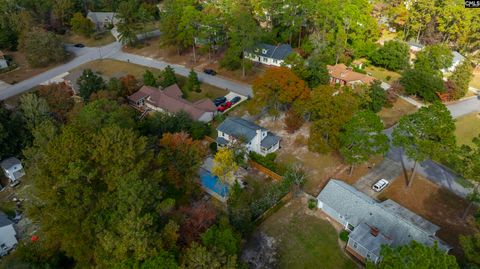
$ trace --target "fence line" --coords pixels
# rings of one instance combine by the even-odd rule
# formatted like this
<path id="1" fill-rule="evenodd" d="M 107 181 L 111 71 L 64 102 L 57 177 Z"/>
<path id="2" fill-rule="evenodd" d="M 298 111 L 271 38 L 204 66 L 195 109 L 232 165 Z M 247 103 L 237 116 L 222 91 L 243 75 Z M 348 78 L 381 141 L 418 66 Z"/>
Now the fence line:
<path id="1" fill-rule="evenodd" d="M 252 160 L 249 160 L 249 165 L 254 168 L 265 174 L 270 177 L 276 181 L 279 181 L 283 179 L 283 177 L 267 168 L 260 164 Z"/>

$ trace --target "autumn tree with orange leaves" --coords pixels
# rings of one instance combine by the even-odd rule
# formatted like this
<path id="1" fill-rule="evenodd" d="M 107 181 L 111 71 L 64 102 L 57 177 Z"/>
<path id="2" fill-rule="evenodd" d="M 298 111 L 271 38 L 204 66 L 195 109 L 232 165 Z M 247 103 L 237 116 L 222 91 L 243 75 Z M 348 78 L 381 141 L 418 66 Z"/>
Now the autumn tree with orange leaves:
<path id="1" fill-rule="evenodd" d="M 170 184 L 178 191 L 187 195 L 191 194 L 197 189 L 196 174 L 207 152 L 207 148 L 200 141 L 194 140 L 185 132 L 171 134 L 171 133 L 164 134 L 159 144 L 164 149 L 159 152 L 159 160 L 165 176 L 165 180 Z"/>
<path id="2" fill-rule="evenodd" d="M 253 101 L 253 110 L 260 111 L 263 107 L 267 107 L 271 115 L 277 115 L 280 111 L 284 111 L 292 108 L 298 112 L 301 112 L 301 105 L 307 100 L 310 95 L 310 90 L 304 81 L 295 74 L 287 67 L 276 67 L 274 68 L 269 68 L 263 76 L 255 80 L 252 87 L 254 96 Z"/>

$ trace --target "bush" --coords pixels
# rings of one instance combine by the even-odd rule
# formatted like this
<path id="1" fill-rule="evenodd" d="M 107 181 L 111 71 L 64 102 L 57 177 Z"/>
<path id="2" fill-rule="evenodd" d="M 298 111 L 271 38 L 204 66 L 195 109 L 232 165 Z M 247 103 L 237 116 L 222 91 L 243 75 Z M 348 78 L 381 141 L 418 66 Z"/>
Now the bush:
<path id="1" fill-rule="evenodd" d="M 386 80 L 389 81 L 391 80 L 391 76 L 386 76 Z"/>
<path id="2" fill-rule="evenodd" d="M 285 130 L 289 133 L 291 134 L 298 130 L 303 125 L 304 121 L 303 117 L 293 110 L 291 109 L 289 109 L 286 113 L 285 119 L 284 120 L 285 126 Z"/>
<path id="3" fill-rule="evenodd" d="M 317 200 L 315 199 L 309 199 L 308 202 L 308 208 L 312 210 L 316 208 L 317 208 Z"/>
<path id="4" fill-rule="evenodd" d="M 217 151 L 217 143 L 215 142 L 211 142 L 213 143 L 210 143 L 209 147 L 211 151 L 212 154 L 215 154 Z"/>
<path id="5" fill-rule="evenodd" d="M 265 156 L 263 156 L 259 154 L 254 152 L 250 152 L 249 154 L 249 158 L 254 161 L 275 172 L 277 171 L 277 165 L 275 161 L 276 159 L 276 153 L 272 153 L 268 154 Z"/>
<path id="6" fill-rule="evenodd" d="M 349 237 L 349 232 L 345 230 L 344 230 L 340 232 L 339 237 L 342 241 L 347 242 Z"/>

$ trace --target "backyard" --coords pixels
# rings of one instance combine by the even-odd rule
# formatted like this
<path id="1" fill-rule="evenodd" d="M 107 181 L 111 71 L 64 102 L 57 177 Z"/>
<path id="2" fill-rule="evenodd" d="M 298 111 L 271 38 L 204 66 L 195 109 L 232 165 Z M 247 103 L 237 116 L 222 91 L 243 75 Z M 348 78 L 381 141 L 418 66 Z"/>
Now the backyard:
<path id="1" fill-rule="evenodd" d="M 281 148 L 277 153 L 277 161 L 284 164 L 301 163 L 308 173 L 308 179 L 304 186 L 304 190 L 311 195 L 317 195 L 326 183 L 330 177 L 332 177 L 339 171 L 345 168 L 340 156 L 334 153 L 325 154 L 321 154 L 309 151 L 307 146 L 310 126 L 310 124 L 306 123 L 298 130 L 294 134 L 290 134 L 285 131 L 283 118 L 275 120 L 269 117 L 265 117 L 259 122 L 260 126 L 267 128 L 277 135 L 282 137 Z"/>
<path id="2" fill-rule="evenodd" d="M 268 218 L 260 225 L 259 230 L 269 236 L 274 238 L 275 246 L 278 256 L 278 268 L 323 268 L 327 269 L 332 268 L 338 269 L 347 268 L 359 268 L 341 249 L 339 244 L 338 233 L 332 225 L 327 221 L 318 216 L 319 211 L 313 211 L 307 208 L 306 202 L 306 198 L 295 198 L 289 202 Z"/>
<path id="3" fill-rule="evenodd" d="M 414 113 L 418 108 L 415 106 L 400 98 L 398 98 L 391 108 L 382 108 L 382 109 L 378 114 L 383 121 L 386 129 L 396 124 L 400 119 L 403 115 L 406 115 Z"/>
<path id="4" fill-rule="evenodd" d="M 364 68 L 364 70 L 370 75 L 382 81 L 390 84 L 395 81 L 399 79 L 401 76 L 399 73 L 392 71 L 387 70 L 381 67 L 378 67 L 371 65 Z"/>
<path id="5" fill-rule="evenodd" d="M 423 217 L 442 228 L 436 233 L 441 239 L 445 241 L 454 248 L 452 253 L 461 258 L 461 252 L 458 239 L 459 235 L 472 233 L 472 228 L 461 217 L 469 202 L 442 188 L 421 176 L 417 175 L 410 189 L 406 185 L 406 180 L 404 175 L 400 175 L 379 197 L 380 200 L 391 199 Z M 474 210 L 471 210 L 469 216 L 471 219 Z"/>
<path id="6" fill-rule="evenodd" d="M 480 113 L 472 113 L 461 117 L 457 119 L 455 123 L 456 127 L 455 135 L 456 135 L 458 145 L 472 145 L 472 139 L 480 134 Z"/>

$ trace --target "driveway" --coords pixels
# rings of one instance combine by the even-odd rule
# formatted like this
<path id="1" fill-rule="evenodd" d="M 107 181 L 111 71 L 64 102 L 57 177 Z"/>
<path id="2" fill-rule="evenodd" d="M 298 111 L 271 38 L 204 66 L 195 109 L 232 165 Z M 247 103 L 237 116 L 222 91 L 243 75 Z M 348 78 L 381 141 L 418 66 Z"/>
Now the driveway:
<path id="1" fill-rule="evenodd" d="M 368 195 L 375 198 L 377 197 L 379 193 L 372 190 L 372 185 L 380 179 L 385 179 L 392 183 L 394 179 L 395 179 L 402 174 L 403 170 L 402 166 L 398 162 L 385 158 L 382 162 L 370 170 L 370 172 L 360 178 L 354 185 L 354 187 Z"/>

